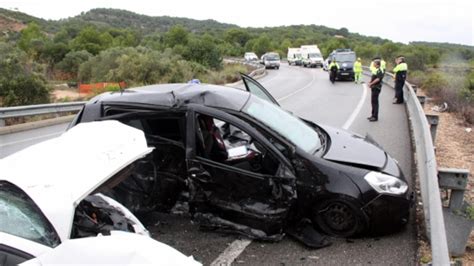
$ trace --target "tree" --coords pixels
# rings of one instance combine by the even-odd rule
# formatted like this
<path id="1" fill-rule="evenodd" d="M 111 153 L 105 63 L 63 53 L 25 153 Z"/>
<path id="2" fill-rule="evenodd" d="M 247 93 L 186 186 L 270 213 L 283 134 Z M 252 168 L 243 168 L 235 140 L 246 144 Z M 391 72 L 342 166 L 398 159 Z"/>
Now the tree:
<path id="1" fill-rule="evenodd" d="M 77 51 L 85 50 L 94 55 L 96 55 L 100 52 L 112 46 L 113 41 L 113 37 L 107 32 L 101 33 L 94 27 L 89 26 L 85 28 L 79 33 L 77 37 L 72 40 L 71 45 L 72 50 Z"/>
<path id="2" fill-rule="evenodd" d="M 227 30 L 224 34 L 224 40 L 229 43 L 233 45 L 237 44 L 241 47 L 244 47 L 247 42 L 251 37 L 249 33 L 246 30 L 238 28 L 234 28 Z"/>
<path id="3" fill-rule="evenodd" d="M 201 38 L 197 37 L 194 37 L 189 40 L 186 52 L 182 55 L 185 59 L 197 62 L 206 66 L 216 69 L 221 67 L 222 57 L 214 39 L 209 35 L 205 35 Z"/>
<path id="4" fill-rule="evenodd" d="M 189 33 L 188 32 L 184 27 L 180 25 L 177 25 L 172 27 L 169 31 L 165 33 L 164 38 L 164 42 L 167 48 L 168 47 L 173 47 L 176 45 L 186 45 L 188 42 L 188 37 Z"/>
<path id="5" fill-rule="evenodd" d="M 39 55 L 44 47 L 44 44 L 47 38 L 41 31 L 40 27 L 36 23 L 32 22 L 26 28 L 21 31 L 21 36 L 18 42 L 18 46 L 34 59 L 38 59 Z"/>
<path id="6" fill-rule="evenodd" d="M 66 54 L 63 60 L 57 64 L 57 68 L 62 71 L 66 73 L 72 74 L 73 76 L 77 77 L 79 70 L 80 65 L 83 63 L 88 61 L 92 56 L 93 55 L 85 50 L 81 50 L 83 51 L 72 51 Z"/>
<path id="7" fill-rule="evenodd" d="M 270 51 L 272 47 L 271 46 L 271 42 L 270 38 L 266 35 L 261 35 L 261 36 L 257 38 L 253 46 L 253 50 L 256 54 L 261 55 L 262 55 L 265 53 Z"/>
<path id="8" fill-rule="evenodd" d="M 49 94 L 44 77 L 37 73 L 31 71 L 32 67 L 28 66 L 28 57 L 25 52 L 8 44 L 0 43 L 0 94 L 1 102 L 6 106 L 26 105 L 43 103 L 47 103 L 49 100 Z"/>

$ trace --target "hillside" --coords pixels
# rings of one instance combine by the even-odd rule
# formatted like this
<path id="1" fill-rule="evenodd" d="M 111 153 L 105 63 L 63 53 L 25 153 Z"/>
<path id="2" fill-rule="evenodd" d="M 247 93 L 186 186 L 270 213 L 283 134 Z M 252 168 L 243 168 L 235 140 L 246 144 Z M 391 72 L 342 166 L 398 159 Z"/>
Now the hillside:
<path id="1" fill-rule="evenodd" d="M 218 22 L 214 20 L 197 20 L 186 18 L 163 16 L 154 17 L 150 16 L 137 14 L 126 10 L 100 8 L 89 11 L 73 17 L 59 20 L 46 20 L 39 18 L 20 12 L 0 8 L 0 18 L 7 21 L 15 21 L 26 25 L 31 22 L 35 22 L 45 31 L 49 33 L 55 33 L 64 25 L 84 25 L 93 24 L 100 27 L 126 28 L 136 30 L 146 35 L 155 32 L 165 32 L 174 25 L 180 24 L 188 29 L 192 32 L 203 32 L 208 31 L 223 30 L 237 26 Z M 0 31 L 11 30 L 16 31 L 17 27 L 14 29 L 3 24 L 0 24 Z"/>

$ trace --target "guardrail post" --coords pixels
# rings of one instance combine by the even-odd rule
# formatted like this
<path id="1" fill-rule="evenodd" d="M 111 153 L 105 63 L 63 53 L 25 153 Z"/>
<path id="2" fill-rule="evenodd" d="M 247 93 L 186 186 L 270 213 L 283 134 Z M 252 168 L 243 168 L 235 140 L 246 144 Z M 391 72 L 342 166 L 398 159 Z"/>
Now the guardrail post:
<path id="1" fill-rule="evenodd" d="M 439 116 L 437 115 L 431 115 L 427 114 L 426 117 L 430 126 L 430 131 L 433 143 L 433 145 L 435 145 L 435 141 L 437 128 L 439 121 Z"/>
<path id="2" fill-rule="evenodd" d="M 440 168 L 438 168 L 439 187 L 445 189 L 449 189 L 451 190 L 449 202 L 449 207 L 452 211 L 461 209 L 463 204 L 464 194 L 466 188 L 469 172 L 467 169 Z"/>
<path id="3" fill-rule="evenodd" d="M 0 118 L 0 127 L 4 127 L 5 125 L 5 120 Z"/>
<path id="4" fill-rule="evenodd" d="M 420 96 L 417 96 L 418 99 L 422 107 L 424 108 L 424 105 L 426 101 L 426 96 L 418 95 Z"/>
<path id="5" fill-rule="evenodd" d="M 416 95 L 417 93 L 417 89 L 418 89 L 417 85 L 413 85 L 413 83 L 411 86 L 413 90 L 415 93 Z"/>

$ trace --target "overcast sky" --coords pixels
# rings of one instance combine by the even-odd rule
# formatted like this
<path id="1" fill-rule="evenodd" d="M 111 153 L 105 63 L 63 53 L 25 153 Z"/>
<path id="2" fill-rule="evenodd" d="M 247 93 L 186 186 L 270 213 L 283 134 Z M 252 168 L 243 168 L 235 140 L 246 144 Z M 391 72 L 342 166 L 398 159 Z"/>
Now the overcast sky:
<path id="1" fill-rule="evenodd" d="M 0 0 L 0 7 L 11 9 L 16 8 L 20 11 L 31 15 L 47 19 L 57 19 L 71 17 L 94 8 L 114 8 L 123 9 L 151 16 L 161 16 L 165 15 L 198 19 L 212 19 L 245 27 L 255 27 L 308 24 L 323 25 L 335 28 L 347 27 L 350 31 L 372 36 L 378 36 L 400 42 L 421 41 L 447 42 L 474 45 L 474 7 L 473 0 L 358 0 L 328 0 L 324 1 L 312 0 L 273 1 L 259 0 L 235 0 L 231 1 L 219 0 L 168 0 L 164 1 L 124 0 Z"/>

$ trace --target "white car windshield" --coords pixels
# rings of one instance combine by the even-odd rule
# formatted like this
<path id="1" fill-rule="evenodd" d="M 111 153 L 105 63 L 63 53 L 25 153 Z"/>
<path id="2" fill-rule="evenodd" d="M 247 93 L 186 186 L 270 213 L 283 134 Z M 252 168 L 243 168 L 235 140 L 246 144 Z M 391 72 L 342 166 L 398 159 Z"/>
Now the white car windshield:
<path id="1" fill-rule="evenodd" d="M 263 100 L 253 95 L 252 95 L 242 111 L 264 124 L 280 135 L 285 138 L 298 147 L 309 153 L 313 153 L 321 147 L 321 141 L 317 132 L 303 121 L 282 109 L 278 106 L 265 100 Z"/>

